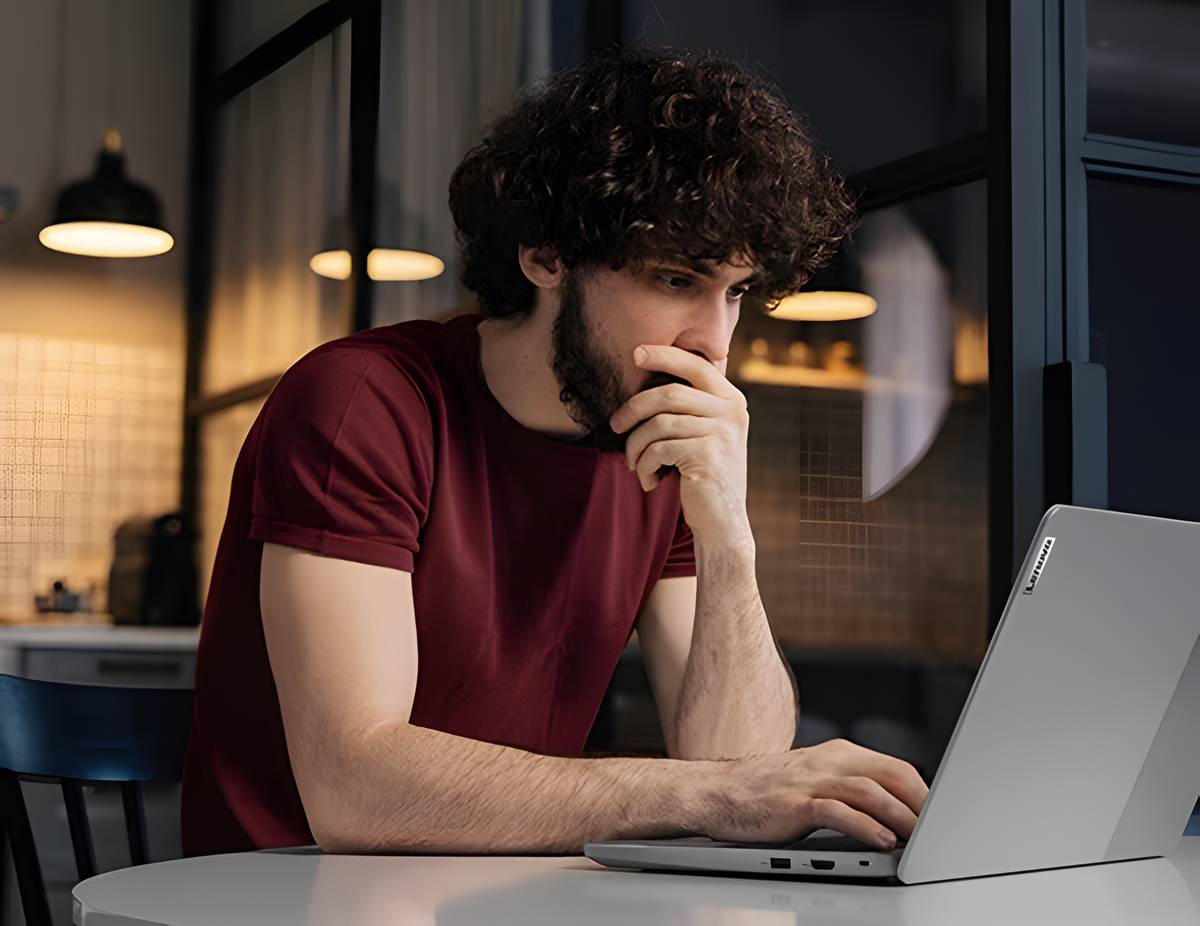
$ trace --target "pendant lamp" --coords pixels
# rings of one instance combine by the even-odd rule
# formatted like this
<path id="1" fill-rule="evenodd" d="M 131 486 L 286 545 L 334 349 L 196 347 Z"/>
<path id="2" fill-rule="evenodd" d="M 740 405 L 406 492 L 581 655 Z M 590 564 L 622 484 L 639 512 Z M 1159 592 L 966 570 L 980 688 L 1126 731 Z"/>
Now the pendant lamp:
<path id="1" fill-rule="evenodd" d="M 349 244 L 353 239 L 352 222 L 343 205 L 339 207 L 330 202 L 327 206 L 327 214 L 331 214 L 321 239 L 321 250 L 309 259 L 309 267 L 314 273 L 327 278 L 344 281 L 352 277 L 354 260 Z M 374 281 L 416 281 L 438 277 L 444 270 L 444 261 L 433 255 L 422 251 L 376 247 L 367 253 L 366 268 L 368 278 Z M 325 161 L 329 172 L 325 179 L 325 191 L 338 199 L 339 181 L 344 178 L 343 153 L 346 145 L 353 150 L 353 142 L 338 133 L 348 125 L 341 117 L 341 105 L 346 89 L 340 82 L 339 49 L 344 47 L 344 42 L 335 41 L 332 46 L 332 59 L 328 92 L 331 107 L 325 137 Z M 411 239 L 403 238 L 404 243 L 410 243 Z"/>
<path id="2" fill-rule="evenodd" d="M 767 311 L 771 318 L 795 321 L 836 321 L 862 318 L 873 314 L 878 306 L 876 300 L 863 291 L 860 266 L 846 253 L 844 245 L 835 254 L 829 265 L 821 270 L 798 292 L 785 297 Z"/>
<path id="3" fill-rule="evenodd" d="M 413 281 L 438 277 L 444 270 L 444 261 L 431 254 L 421 251 L 384 248 L 374 248 L 367 255 L 367 275 L 373 281 Z M 347 216 L 339 215 L 328 222 L 321 240 L 327 245 L 310 259 L 309 266 L 314 273 L 335 280 L 348 280 L 352 274 L 353 257 L 347 245 L 351 237 L 350 223 Z"/>
<path id="4" fill-rule="evenodd" d="M 103 146 L 97 157 L 95 172 L 91 176 L 68 185 L 60 196 L 52 222 L 39 232 L 39 239 L 46 247 L 67 253 L 103 257 L 142 257 L 164 253 L 173 246 L 173 237 L 163 228 L 161 204 L 155 192 L 127 178 L 121 135 L 116 129 L 109 129 L 104 136 Z"/>
<path id="5" fill-rule="evenodd" d="M 377 281 L 415 281 L 436 277 L 444 271 L 444 262 L 432 254 L 410 250 L 374 248 L 367 255 L 367 273 L 370 279 Z M 352 255 L 348 249 L 330 249 L 318 253 L 310 259 L 309 266 L 315 273 L 332 279 L 347 280 L 352 274 Z"/>

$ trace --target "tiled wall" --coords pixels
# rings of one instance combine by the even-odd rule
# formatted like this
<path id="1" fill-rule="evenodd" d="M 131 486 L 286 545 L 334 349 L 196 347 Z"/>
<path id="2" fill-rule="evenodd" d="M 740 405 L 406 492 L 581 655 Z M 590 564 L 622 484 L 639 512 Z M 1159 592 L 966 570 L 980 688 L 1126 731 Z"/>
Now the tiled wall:
<path id="1" fill-rule="evenodd" d="M 766 610 L 781 641 L 793 645 L 901 650 L 980 658 L 986 642 L 987 574 L 986 451 L 986 387 L 959 387 L 944 426 L 928 453 L 899 484 L 875 500 L 862 500 L 862 395 L 856 392 L 792 387 L 744 385 L 751 413 L 748 506 L 757 544 L 759 582 Z"/>
<path id="2" fill-rule="evenodd" d="M 97 585 L 96 608 L 102 611 L 115 527 L 126 518 L 172 511 L 178 501 L 182 401 L 182 372 L 175 349 L 148 345 L 115 345 L 26 334 L 0 333 L 0 618 L 26 618 L 34 615 L 34 594 L 44 593 L 54 580 L 65 580 L 72 589 Z"/>

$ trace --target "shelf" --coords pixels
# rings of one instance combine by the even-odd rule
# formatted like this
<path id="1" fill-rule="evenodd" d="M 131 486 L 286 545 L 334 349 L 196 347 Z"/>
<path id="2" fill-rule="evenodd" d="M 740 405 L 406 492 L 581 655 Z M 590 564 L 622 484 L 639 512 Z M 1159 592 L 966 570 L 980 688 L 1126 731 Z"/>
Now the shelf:
<path id="1" fill-rule="evenodd" d="M 777 385 L 858 391 L 863 391 L 868 387 L 870 378 L 863 372 L 836 372 L 799 366 L 777 364 L 759 358 L 744 361 L 738 369 L 738 377 L 745 382 Z"/>

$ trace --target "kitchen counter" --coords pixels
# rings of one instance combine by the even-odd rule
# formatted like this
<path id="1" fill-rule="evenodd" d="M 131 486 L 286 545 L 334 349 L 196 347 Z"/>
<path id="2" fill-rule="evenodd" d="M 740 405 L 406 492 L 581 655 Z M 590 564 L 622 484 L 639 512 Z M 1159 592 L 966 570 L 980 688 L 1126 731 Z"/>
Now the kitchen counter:
<path id="1" fill-rule="evenodd" d="M 92 684 L 161 687 L 192 687 L 200 628 L 124 626 L 80 622 L 70 623 L 0 625 L 0 673 L 47 680 Z"/>

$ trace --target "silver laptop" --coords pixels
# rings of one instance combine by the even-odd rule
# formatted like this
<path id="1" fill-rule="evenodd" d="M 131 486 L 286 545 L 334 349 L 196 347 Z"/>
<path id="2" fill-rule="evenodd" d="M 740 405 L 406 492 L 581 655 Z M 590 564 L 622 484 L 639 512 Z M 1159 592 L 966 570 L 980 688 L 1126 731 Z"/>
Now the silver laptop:
<path id="1" fill-rule="evenodd" d="M 787 847 L 718 843 L 705 839 L 611 841 L 586 845 L 584 854 L 601 864 L 626 868 L 757 873 L 765 876 L 892 877 L 915 883 L 1169 855 L 1177 848 L 1200 786 L 1200 524 L 1058 505 L 1043 518 L 910 839 L 905 847 L 884 853 L 826 831 Z"/>

